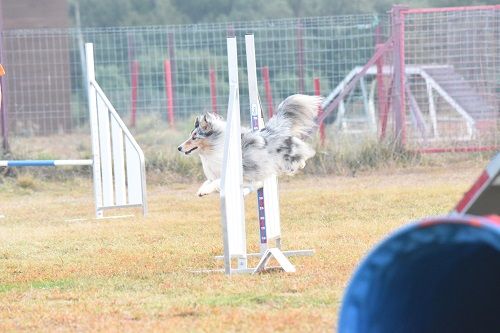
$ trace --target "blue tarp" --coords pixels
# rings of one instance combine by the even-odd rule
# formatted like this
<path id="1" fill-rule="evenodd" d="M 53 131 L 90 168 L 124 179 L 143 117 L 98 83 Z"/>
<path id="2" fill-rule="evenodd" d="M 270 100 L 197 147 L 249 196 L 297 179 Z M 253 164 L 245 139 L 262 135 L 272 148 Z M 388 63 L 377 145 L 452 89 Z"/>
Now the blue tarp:
<path id="1" fill-rule="evenodd" d="M 491 219 L 469 216 L 428 219 L 414 223 L 401 229 L 390 236 L 380 244 L 367 256 L 356 271 L 345 293 L 339 317 L 338 331 L 342 333 L 381 332 L 385 333 L 396 332 L 410 333 L 415 332 L 500 332 L 500 225 Z"/>

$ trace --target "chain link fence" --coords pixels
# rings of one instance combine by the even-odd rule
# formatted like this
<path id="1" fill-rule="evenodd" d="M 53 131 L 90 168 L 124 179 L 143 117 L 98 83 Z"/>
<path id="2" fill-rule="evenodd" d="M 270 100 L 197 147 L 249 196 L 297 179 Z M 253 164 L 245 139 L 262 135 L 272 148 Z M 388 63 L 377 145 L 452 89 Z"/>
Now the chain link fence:
<path id="1" fill-rule="evenodd" d="M 409 144 L 434 149 L 460 147 L 474 148 L 499 147 L 500 143 L 500 66 L 500 6 L 491 6 L 433 9 L 411 9 L 403 12 L 404 56 L 405 61 L 408 126 Z"/>
<path id="2" fill-rule="evenodd" d="M 406 10 L 397 18 L 384 15 L 358 15 L 192 25 L 91 29 L 45 30 L 12 30 L 2 32 L 2 61 L 7 73 L 3 80 L 4 101 L 2 117 L 4 147 L 9 142 L 11 153 L 23 157 L 77 158 L 90 153 L 83 47 L 86 42 L 94 43 L 96 70 L 96 78 L 124 120 L 141 139 L 153 126 L 158 132 L 172 128 L 184 129 L 195 114 L 211 111 L 225 115 L 228 95 L 226 41 L 227 35 L 236 35 L 238 39 L 242 111 L 242 119 L 246 121 L 248 104 L 244 52 L 244 34 L 255 34 L 257 65 L 263 107 L 270 113 L 286 96 L 299 92 L 334 97 L 373 55 L 377 46 L 391 38 L 400 38 L 403 53 L 388 52 L 364 76 L 362 82 L 339 103 L 339 111 L 326 118 L 327 134 L 335 138 L 339 132 L 379 138 L 387 130 L 387 137 L 398 131 L 394 124 L 395 97 L 403 96 L 405 136 L 410 147 L 430 147 L 455 146 L 465 142 L 470 145 L 499 145 L 498 129 L 500 84 L 499 43 L 499 5 L 448 10 Z M 403 60 L 404 91 L 398 90 L 394 83 L 395 57 Z"/>
<path id="3" fill-rule="evenodd" d="M 94 43 L 97 79 L 126 123 L 133 127 L 144 118 L 153 116 L 160 120 L 157 125 L 166 127 L 205 111 L 213 111 L 225 115 L 228 92 L 226 46 L 226 36 L 233 35 L 239 36 L 240 72 L 242 111 L 248 106 L 245 84 L 244 34 L 255 33 L 257 63 L 261 86 L 261 94 L 268 108 L 274 108 L 286 96 L 298 92 L 314 94 L 313 82 L 316 77 L 321 83 L 321 93 L 325 95 L 339 83 L 352 68 L 363 64 L 373 54 L 377 32 L 387 19 L 371 15 L 355 15 L 234 23 L 122 28 L 53 30 L 19 30 L 3 32 L 3 62 L 7 72 L 4 83 L 7 139 L 12 143 L 19 137 L 62 135 L 84 132 L 88 122 L 86 100 L 83 46 L 86 41 Z M 17 144 L 16 150 L 23 149 Z"/>

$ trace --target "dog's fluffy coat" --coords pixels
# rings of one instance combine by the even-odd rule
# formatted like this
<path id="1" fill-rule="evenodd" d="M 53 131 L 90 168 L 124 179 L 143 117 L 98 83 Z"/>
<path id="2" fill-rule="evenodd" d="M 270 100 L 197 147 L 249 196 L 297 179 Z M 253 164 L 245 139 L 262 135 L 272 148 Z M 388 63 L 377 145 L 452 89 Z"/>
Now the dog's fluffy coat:
<path id="1" fill-rule="evenodd" d="M 305 166 L 307 160 L 315 155 L 314 149 L 304 141 L 311 135 L 316 125 L 315 121 L 321 101 L 320 97 L 297 94 L 288 97 L 278 106 L 277 113 L 269 120 L 264 129 L 253 132 L 247 128 L 241 127 L 242 137 L 241 135 L 244 186 L 248 189 L 261 188 L 263 180 L 272 175 L 279 175 L 283 174 L 292 175 Z M 218 114 L 207 113 L 196 118 L 195 127 L 192 131 L 190 137 L 178 147 L 179 151 L 187 155 L 196 150 L 199 153 L 207 181 L 201 186 L 197 194 L 200 196 L 220 190 L 220 174 L 222 165 L 226 122 Z"/>

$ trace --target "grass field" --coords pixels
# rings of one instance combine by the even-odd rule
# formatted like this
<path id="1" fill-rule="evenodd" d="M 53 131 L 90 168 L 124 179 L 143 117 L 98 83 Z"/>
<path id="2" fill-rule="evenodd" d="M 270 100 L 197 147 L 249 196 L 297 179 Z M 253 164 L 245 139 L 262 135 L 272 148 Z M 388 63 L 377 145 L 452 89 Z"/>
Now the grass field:
<path id="1" fill-rule="evenodd" d="M 79 217 L 92 218 L 92 188 L 89 179 L 79 178 L 61 183 L 29 179 L 0 183 L 0 213 L 6 216 L 0 220 L 0 332 L 16 331 L 143 332 L 330 332 L 335 328 L 342 295 L 357 264 L 372 246 L 398 227 L 420 217 L 447 213 L 470 185 L 483 167 L 483 163 L 466 163 L 449 166 L 385 170 L 358 174 L 354 177 L 341 176 L 317 177 L 307 175 L 285 180 L 280 183 L 282 222 L 285 249 L 314 248 L 317 253 L 312 257 L 292 258 L 298 273 L 286 274 L 276 272 L 251 276 L 225 276 L 221 274 L 193 274 L 191 270 L 221 267 L 212 257 L 222 252 L 218 195 L 199 199 L 194 195 L 198 184 L 174 184 L 148 187 L 150 213 L 147 218 L 126 218 L 111 220 L 67 221 Z M 247 226 L 250 245 L 257 251 L 256 200 L 250 197 L 247 201 Z"/>

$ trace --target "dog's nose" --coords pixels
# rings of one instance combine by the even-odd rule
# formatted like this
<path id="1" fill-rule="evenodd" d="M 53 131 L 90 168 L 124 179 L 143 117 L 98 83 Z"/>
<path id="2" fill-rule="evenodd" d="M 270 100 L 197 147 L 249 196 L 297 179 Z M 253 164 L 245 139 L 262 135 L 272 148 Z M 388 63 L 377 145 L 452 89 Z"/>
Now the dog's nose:
<path id="1" fill-rule="evenodd" d="M 182 151 L 182 147 L 180 146 L 179 145 L 177 149 L 179 150 L 177 151 Z"/>

